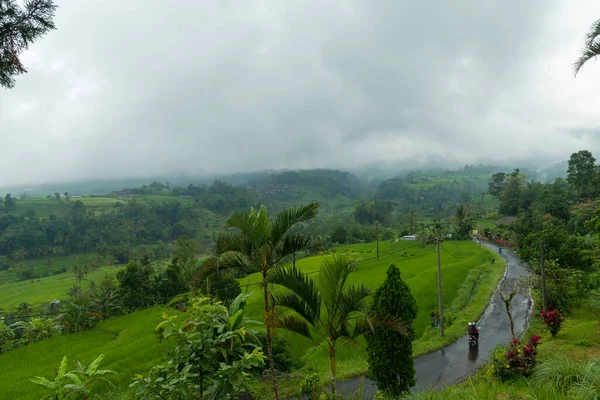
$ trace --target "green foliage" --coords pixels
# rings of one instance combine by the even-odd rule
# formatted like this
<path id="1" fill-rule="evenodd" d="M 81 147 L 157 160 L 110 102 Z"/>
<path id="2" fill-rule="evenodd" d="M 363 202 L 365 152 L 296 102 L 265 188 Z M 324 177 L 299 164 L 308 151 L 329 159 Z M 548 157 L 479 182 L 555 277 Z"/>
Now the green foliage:
<path id="1" fill-rule="evenodd" d="M 15 211 L 17 208 L 16 203 L 16 199 L 11 196 L 10 194 L 6 194 L 5 198 L 4 199 L 4 203 L 3 207 L 5 212 L 7 213 Z"/>
<path id="2" fill-rule="evenodd" d="M 220 272 L 222 273 L 217 273 L 211 276 L 209 280 L 209 295 L 213 294 L 215 298 L 227 304 L 237 297 L 241 292 L 240 284 L 232 275 L 226 272 Z"/>
<path id="3" fill-rule="evenodd" d="M 469 234 L 473 228 L 473 218 L 470 210 L 468 204 L 457 204 L 454 217 L 456 226 L 456 234 L 457 238 L 462 239 L 469 239 Z"/>
<path id="4" fill-rule="evenodd" d="M 533 334 L 526 343 L 522 345 L 515 337 L 508 346 L 498 346 L 492 354 L 489 370 L 490 374 L 502 382 L 512 380 L 519 376 L 527 377 L 531 375 L 536 364 L 537 360 L 537 347 L 541 338 Z"/>
<path id="5" fill-rule="evenodd" d="M 530 231 L 523 240 L 519 254 L 523 260 L 528 261 L 539 260 L 540 254 L 540 240 L 543 240 L 545 251 L 545 259 L 551 260 L 555 259 L 560 267 L 565 268 L 587 271 L 593 270 L 597 265 L 593 244 L 588 241 L 583 237 L 569 234 L 565 226 L 555 219 L 544 221 L 540 230 Z"/>
<path id="6" fill-rule="evenodd" d="M 325 259 L 319 273 L 318 282 L 305 275 L 294 266 L 271 270 L 269 274 L 269 281 L 285 287 L 287 291 L 275 293 L 275 304 L 291 312 L 279 315 L 275 326 L 300 334 L 312 340 L 329 353 L 332 387 L 332 393 L 335 393 L 336 367 L 336 352 L 345 344 L 354 344 L 356 338 L 376 326 L 383 327 L 408 335 L 407 331 L 395 315 L 386 315 L 382 317 L 367 314 L 366 300 L 371 293 L 369 289 L 363 285 L 346 286 L 347 279 L 357 266 L 355 260 L 344 254 L 336 254 L 331 258 Z M 317 340 L 310 331 L 310 326 L 318 331 L 321 337 Z M 325 340 L 325 345 L 321 344 L 321 338 Z"/>
<path id="7" fill-rule="evenodd" d="M 587 295 L 583 271 L 561 268 L 555 260 L 547 260 L 545 263 L 546 288 L 547 296 L 546 294 L 547 305 L 551 308 L 555 308 L 566 314 L 570 314 L 575 306 L 579 305 L 583 298 Z M 531 278 L 531 287 L 537 290 L 541 290 L 541 280 L 539 264 L 533 263 L 536 275 Z"/>
<path id="8" fill-rule="evenodd" d="M 228 217 L 222 230 L 217 238 L 215 249 L 216 255 L 203 264 L 203 272 L 206 276 L 220 268 L 225 270 L 260 271 L 261 275 L 264 298 L 264 317 L 266 324 L 266 330 L 267 352 L 275 397 L 278 398 L 278 393 L 271 339 L 274 319 L 274 306 L 270 300 L 271 294 L 268 287 L 267 275 L 272 268 L 280 265 L 287 261 L 296 253 L 309 249 L 313 244 L 312 238 L 290 232 L 294 226 L 315 217 L 319 208 L 319 203 L 310 203 L 305 206 L 285 210 L 277 214 L 274 221 L 269 221 L 267 217 L 267 209 L 262 205 L 258 211 L 253 208 L 248 212 L 235 212 Z"/>
<path id="9" fill-rule="evenodd" d="M 588 399 L 597 398 L 600 391 L 600 360 L 594 359 L 581 361 L 562 355 L 553 356 L 543 362 L 536 370 L 531 378 L 535 387 L 552 387 L 557 392 L 563 395 L 567 395 L 571 399 Z"/>
<path id="10" fill-rule="evenodd" d="M 181 272 L 185 282 L 190 282 L 197 269 L 197 262 L 196 255 L 199 248 L 197 242 L 190 239 L 186 235 L 179 237 L 173 246 L 172 259 L 181 266 Z"/>
<path id="11" fill-rule="evenodd" d="M 378 222 L 385 224 L 390 220 L 393 209 L 392 201 L 376 200 L 367 202 L 361 201 L 357 201 L 355 204 L 354 217 L 357 222 L 361 224 L 372 224 Z"/>
<path id="12" fill-rule="evenodd" d="M 323 392 L 323 387 L 320 382 L 320 378 L 318 374 L 314 373 L 312 375 L 306 378 L 302 381 L 300 385 L 301 393 L 303 395 L 309 396 L 309 399 L 318 399 L 319 394 Z"/>
<path id="13" fill-rule="evenodd" d="M 0 55 L 0 86 L 7 88 L 13 88 L 15 84 L 15 76 L 27 72 L 18 57 L 36 40 L 51 30 L 56 29 L 53 21 L 54 13 L 57 7 L 52 0 L 27 1 L 22 8 L 16 0 L 4 0 L 0 5 L 0 46 L 1 50 Z"/>
<path id="14" fill-rule="evenodd" d="M 519 212 L 520 198 L 525 185 L 525 177 L 517 167 L 512 173 L 506 175 L 506 179 L 502 187 L 499 197 L 500 202 L 499 211 L 504 214 L 511 215 L 515 215 Z"/>
<path id="15" fill-rule="evenodd" d="M 154 269 L 147 258 L 140 262 L 134 261 L 129 262 L 124 270 L 119 271 L 117 275 L 121 292 L 123 303 L 127 305 L 130 309 L 137 309 L 145 307 L 152 303 L 154 298 L 154 286 L 152 280 Z"/>
<path id="16" fill-rule="evenodd" d="M 186 280 L 186 273 L 179 258 L 174 257 L 163 272 L 156 277 L 155 280 L 156 290 L 160 298 L 168 298 L 184 292 L 189 289 L 189 280 Z"/>
<path id="17" fill-rule="evenodd" d="M 117 202 L 101 208 L 102 212 L 96 212 L 99 208 L 87 204 L 95 204 L 87 199 L 57 203 L 48 199 L 32 199 L 22 213 L 0 214 L 0 254 L 20 255 L 29 259 L 46 257 L 52 254 L 94 252 L 115 256 L 122 264 L 136 257 L 135 251 L 136 247 L 145 246 L 145 252 L 152 250 L 158 258 L 165 258 L 169 256 L 168 242 L 184 235 L 192 236 L 198 233 L 200 229 L 196 221 L 201 220 L 201 209 L 179 199 L 170 199 L 162 201 L 140 200 L 134 198 L 125 203 Z M 53 208 L 41 219 L 38 213 L 43 211 L 49 201 Z M 19 201 L 19 210 L 24 201 Z"/>
<path id="18" fill-rule="evenodd" d="M 596 20 L 591 26 L 589 30 L 585 36 L 584 46 L 580 51 L 580 56 L 573 65 L 575 77 L 580 70 L 589 60 L 594 59 L 600 54 L 600 46 L 598 43 L 598 37 L 600 34 L 600 20 Z"/>
<path id="19" fill-rule="evenodd" d="M 276 370 L 280 372 L 287 373 L 300 368 L 302 364 L 301 360 L 294 358 L 294 357 L 290 350 L 290 343 L 283 337 L 279 335 L 272 336 L 272 342 L 273 354 Z M 263 349 L 266 348 L 266 336 L 264 332 L 256 332 L 255 335 L 260 342 Z M 262 372 L 266 369 L 262 365 L 260 368 L 256 368 L 256 372 Z"/>
<path id="20" fill-rule="evenodd" d="M 488 184 L 488 193 L 499 199 L 502 192 L 503 186 L 507 177 L 507 174 L 503 172 L 499 172 L 492 175 Z"/>
<path id="21" fill-rule="evenodd" d="M 596 168 L 595 164 L 596 160 L 592 153 L 587 150 L 582 150 L 575 153 L 571 154 L 568 164 L 567 175 L 567 180 L 575 189 L 580 197 L 584 198 L 588 196 L 592 193 L 593 186 L 596 176 Z"/>
<path id="22" fill-rule="evenodd" d="M 418 313 L 418 307 L 407 284 L 401 279 L 400 270 L 392 263 L 388 268 L 386 281 L 375 291 L 371 313 L 381 319 L 391 316 L 396 317 L 406 325 L 409 335 L 404 335 L 396 331 L 379 327 L 373 332 L 368 332 L 366 336 L 367 344 L 367 357 L 369 364 L 369 375 L 377 384 L 378 388 L 386 394 L 398 396 L 408 391 L 416 384 L 415 371 L 412 355 L 412 341 L 414 337 L 414 330 L 412 324 Z"/>
<path id="23" fill-rule="evenodd" d="M 229 310 L 219 302 L 210 303 L 207 298 L 195 300 L 190 311 L 191 315 L 178 326 L 173 322 L 176 317 L 163 313 L 163 320 L 156 329 L 162 339 L 175 338 L 178 343 L 173 354 L 173 358 L 166 362 L 154 366 L 146 376 L 138 375 L 132 386 L 138 386 L 138 394 L 145 398 L 168 399 L 184 399 L 191 398 L 214 399 L 233 398 L 245 388 L 252 368 L 262 365 L 265 359 L 255 337 L 243 325 L 244 314 L 243 305 L 245 298 L 239 297 Z"/>
<path id="24" fill-rule="evenodd" d="M 129 385 L 134 374 L 147 369 L 162 360 L 165 354 L 174 348 L 174 343 L 157 341 L 153 331 L 160 320 L 161 308 L 156 307 L 101 321 L 95 329 L 82 332 L 76 335 L 55 335 L 48 339 L 12 350 L 0 356 L 0 369 L 4 372 L 0 375 L 1 397 L 9 399 L 38 400 L 47 393 L 42 386 L 29 384 L 29 376 L 46 376 L 61 360 L 65 354 L 71 360 L 79 360 L 85 364 L 95 359 L 100 353 L 104 353 L 103 368 L 118 371 L 117 375 L 111 376 L 111 380 L 122 392 Z M 101 383 L 91 385 L 94 394 L 105 395 L 111 388 Z M 113 399 L 109 396 L 102 398 Z"/>
<path id="25" fill-rule="evenodd" d="M 34 399 L 40 397 L 39 391 L 23 392 L 20 381 L 21 371 L 29 371 L 36 376 L 44 373 L 40 366 L 60 361 L 62 354 L 87 360 L 93 359 L 94 353 L 105 352 L 110 363 L 109 368 L 120 372 L 118 379 L 120 385 L 126 385 L 132 375 L 158 362 L 163 354 L 172 349 L 172 340 L 159 344 L 153 341 L 152 331 L 158 322 L 153 320 L 158 308 L 153 308 L 98 322 L 97 329 L 80 333 L 76 336 L 60 335 L 2 355 L 0 361 L 0 369 L 10 364 L 10 372 L 0 379 L 4 394 L 11 398 Z M 387 241 L 380 243 L 382 255 L 379 259 L 374 258 L 374 243 L 343 247 L 339 251 L 352 252 L 364 259 L 356 271 L 349 275 L 349 284 L 363 283 L 374 290 L 384 281 L 386 268 L 392 261 L 400 267 L 403 278 L 409 285 L 417 302 L 424 311 L 414 324 L 416 332 L 420 334 L 428 323 L 431 304 L 437 304 L 437 299 L 432 299 L 428 288 L 436 282 L 435 253 L 430 246 L 422 248 L 420 243 Z M 502 265 L 490 268 L 488 252 L 482 251 L 475 243 L 460 241 L 451 241 L 444 244 L 446 251 L 442 253 L 444 270 L 453 271 L 444 282 L 445 303 L 448 310 L 459 294 L 466 290 L 465 295 L 460 295 L 460 309 L 455 315 L 471 320 L 482 311 L 489 300 L 489 288 L 495 284 L 503 269 Z M 294 359 L 303 361 L 303 370 L 308 372 L 319 371 L 322 381 L 329 372 L 329 360 L 327 354 L 311 342 L 281 329 L 273 338 L 274 351 L 277 366 L 277 344 L 279 337 L 294 345 L 287 347 Z M 355 342 L 361 346 L 359 350 L 348 344 L 338 350 L 336 359 L 340 377 L 365 373 L 367 366 L 364 340 L 360 338 Z M 439 336 L 425 340 L 417 339 L 419 355 L 465 334 L 462 325 L 455 336 L 450 329 L 443 341 Z M 261 319 L 264 308 L 262 301 L 262 291 L 248 298 L 248 309 L 254 319 Z M 297 267 L 306 273 L 317 270 L 322 261 L 322 257 L 308 257 L 296 262 Z M 249 280 L 252 290 L 260 279 L 257 274 L 240 280 L 243 285 Z M 464 281 L 471 275 L 478 278 L 470 281 L 468 288 L 462 289 Z M 107 272 L 117 272 L 114 267 L 100 269 L 100 277 Z M 71 274 L 64 276 L 72 287 L 75 281 Z M 23 283 L 3 285 L 0 298 L 9 287 Z M 53 298 L 45 290 L 38 298 Z M 275 292 L 284 288 L 274 286 Z M 66 293 L 68 286 L 59 292 Z"/>
<path id="26" fill-rule="evenodd" d="M 29 378 L 32 382 L 50 389 L 52 392 L 42 399 L 54 399 L 61 400 L 74 398 L 75 399 L 89 399 L 90 391 L 89 385 L 93 382 L 98 381 L 103 381 L 110 384 L 110 382 L 103 376 L 109 374 L 115 374 L 114 371 L 98 369 L 104 357 L 104 353 L 93 360 L 87 368 L 82 365 L 79 361 L 76 362 L 77 368 L 67 372 L 67 357 L 64 355 L 53 382 L 43 377 L 39 377 Z"/>

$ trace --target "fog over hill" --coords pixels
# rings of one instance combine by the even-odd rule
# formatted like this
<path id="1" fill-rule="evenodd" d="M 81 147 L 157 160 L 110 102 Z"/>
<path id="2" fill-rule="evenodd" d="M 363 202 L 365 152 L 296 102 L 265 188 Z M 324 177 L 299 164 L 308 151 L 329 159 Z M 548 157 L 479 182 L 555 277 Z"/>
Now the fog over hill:
<path id="1" fill-rule="evenodd" d="M 57 191 L 61 193 L 67 191 L 73 194 L 100 195 L 127 188 L 140 187 L 154 181 L 165 182 L 174 187 L 185 187 L 190 184 L 199 185 L 208 185 L 216 180 L 230 183 L 235 186 L 253 186 L 258 182 L 263 183 L 271 176 L 294 170 L 287 169 L 273 170 L 267 170 L 229 174 L 194 175 L 184 173 L 172 174 L 165 174 L 117 179 L 106 179 L 57 182 L 49 182 L 27 185 L 19 184 L 0 187 L 0 194 L 9 193 L 16 195 L 24 194 L 29 197 L 44 197 Z M 399 176 L 405 176 L 412 173 L 436 173 L 449 171 L 458 172 L 470 167 L 489 174 L 501 171 L 509 172 L 516 168 L 520 168 L 526 175 L 528 180 L 545 181 L 552 181 L 559 177 L 566 178 L 567 160 L 545 167 L 514 165 L 466 165 L 458 168 L 442 167 L 433 167 L 404 169 L 398 165 L 381 164 L 352 168 L 345 170 L 355 176 L 361 184 L 374 187 L 384 180 Z"/>
<path id="2" fill-rule="evenodd" d="M 492 0 L 483 2 L 428 0 L 419 2 L 334 0 L 326 2 L 275 1 L 183 0 L 172 8 L 157 0 L 60 0 L 55 20 L 56 29 L 34 43 L 21 59 L 29 73 L 18 76 L 15 89 L 0 90 L 0 133 L 2 140 L 0 186 L 139 177 L 147 179 L 177 176 L 179 170 L 192 177 L 271 169 L 334 168 L 345 170 L 374 166 L 384 175 L 415 168 L 458 168 L 468 164 L 524 165 L 547 166 L 565 159 L 579 149 L 599 150 L 597 136 L 600 120 L 596 105 L 600 68 L 592 62 L 574 79 L 571 65 L 598 10 L 596 1 L 542 1 Z"/>

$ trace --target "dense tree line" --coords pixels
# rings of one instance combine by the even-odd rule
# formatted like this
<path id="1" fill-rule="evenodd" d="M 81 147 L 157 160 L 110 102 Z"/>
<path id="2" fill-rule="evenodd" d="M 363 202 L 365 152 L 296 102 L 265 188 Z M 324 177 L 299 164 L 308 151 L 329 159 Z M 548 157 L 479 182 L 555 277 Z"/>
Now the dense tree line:
<path id="1" fill-rule="evenodd" d="M 374 196 L 374 199 L 395 201 L 405 211 L 413 210 L 430 214 L 437 217 L 446 217 L 452 215 L 454 206 L 459 203 L 465 203 L 480 196 L 482 191 L 472 180 L 465 178 L 457 180 L 442 182 L 422 187 L 416 186 L 409 186 L 411 178 L 401 177 L 396 177 L 382 182 Z"/>
<path id="2" fill-rule="evenodd" d="M 541 182 L 527 181 L 527 178 L 518 168 L 509 173 L 499 172 L 493 175 L 489 183 L 489 193 L 498 198 L 500 212 L 518 217 L 517 221 L 511 224 L 509 237 L 516 245 L 521 258 L 531 264 L 537 274 L 533 283 L 535 288 L 540 288 L 540 258 L 543 250 L 546 270 L 548 305 L 566 314 L 585 297 L 600 287 L 600 264 L 597 259 L 600 252 L 600 185 L 600 167 L 591 153 L 585 149 L 571 155 L 568 164 L 567 179 L 558 178 L 551 182 Z"/>
<path id="3" fill-rule="evenodd" d="M 133 249 L 140 245 L 160 250 L 158 256 L 165 256 L 164 243 L 172 241 L 183 235 L 194 236 L 198 230 L 201 222 L 199 211 L 195 206 L 176 200 L 142 202 L 137 199 L 132 199 L 126 202 L 119 202 L 113 207 L 99 214 L 79 201 L 70 201 L 64 214 L 40 218 L 32 208 L 22 212 L 11 212 L 0 214 L 0 255 L 7 255 L 16 261 L 28 258 L 44 258 L 53 254 L 64 254 L 96 252 L 115 256 L 119 262 L 127 262 Z"/>

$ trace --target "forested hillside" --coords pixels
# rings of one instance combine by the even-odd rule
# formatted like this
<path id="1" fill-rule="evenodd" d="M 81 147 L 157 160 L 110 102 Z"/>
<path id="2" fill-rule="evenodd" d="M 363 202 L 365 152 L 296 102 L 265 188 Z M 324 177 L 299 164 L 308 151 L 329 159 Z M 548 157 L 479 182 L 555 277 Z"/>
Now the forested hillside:
<path id="1" fill-rule="evenodd" d="M 322 203 L 318 217 L 297 226 L 296 231 L 316 236 L 324 243 L 357 243 L 375 240 L 375 225 L 381 226 L 380 235 L 384 239 L 417 231 L 435 218 L 454 216 L 456 204 L 469 204 L 469 215 L 483 215 L 495 206 L 495 199 L 484 193 L 494 166 L 466 166 L 458 171 L 413 171 L 382 181 L 376 185 L 363 183 L 352 173 L 326 169 L 240 174 L 227 176 L 231 182 L 216 180 L 209 183 L 192 183 L 176 186 L 172 183 L 156 181 L 136 187 L 125 187 L 102 195 L 48 190 L 45 197 L 37 198 L 7 194 L 0 203 L 0 269 L 16 269 L 21 280 L 41 277 L 22 260 L 49 259 L 58 256 L 94 253 L 122 264 L 146 254 L 153 259 L 169 258 L 169 244 L 184 235 L 198 240 L 205 253 L 211 247 L 215 235 L 228 213 L 264 205 L 273 213 L 313 201 Z M 48 268 L 41 275 L 52 273 L 53 268 Z"/>
<path id="2" fill-rule="evenodd" d="M 203 294 L 233 307 L 244 307 L 233 298 L 248 290 L 248 316 L 261 321 L 264 311 L 263 296 L 252 292 L 268 275 L 271 283 L 293 287 L 291 279 L 303 281 L 327 265 L 328 254 L 351 254 L 347 261 L 337 258 L 340 267 L 349 268 L 350 282 L 366 282 L 365 296 L 383 282 L 386 265 L 398 263 L 419 307 L 413 318 L 415 355 L 430 351 L 463 335 L 463 323 L 480 316 L 503 270 L 499 259 L 469 241 L 476 227 L 487 240 L 501 239 L 514 245 L 519 255 L 533 267 L 534 276 L 527 283 L 538 298 L 540 291 L 540 248 L 545 254 L 547 307 L 569 318 L 584 304 L 598 302 L 600 234 L 600 169 L 591 153 L 584 151 L 574 154 L 568 162 L 567 178 L 538 183 L 518 168 L 506 173 L 493 167 L 468 166 L 458 171 L 414 171 L 367 186 L 350 173 L 332 170 L 287 171 L 253 176 L 253 182 L 192 184 L 179 187 L 156 181 L 137 187 L 124 188 L 99 196 L 81 196 L 57 192 L 44 198 L 4 198 L 0 218 L 0 268 L 4 282 L 22 280 L 7 285 L 0 307 L 4 308 L 0 352 L 13 353 L 62 333 L 94 332 L 101 320 L 134 319 L 144 308 L 167 303 L 183 312 L 198 313 L 192 295 Z M 273 349 L 276 368 L 282 371 L 298 371 L 300 377 L 279 380 L 284 393 L 297 394 L 299 385 L 309 385 L 313 378 L 307 371 L 317 371 L 327 380 L 325 353 L 295 334 L 296 319 L 291 332 L 278 334 Z M 450 239 L 441 246 L 448 256 L 442 265 L 454 273 L 444 278 L 446 337 L 439 337 L 429 322 L 431 312 L 436 317 L 437 302 L 430 289 L 435 286 L 435 254 L 431 242 L 442 236 Z M 342 376 L 365 373 L 367 361 L 365 352 L 348 347 L 339 353 Z M 269 360 L 255 370 L 265 376 L 235 388 L 247 387 L 260 398 L 270 398 Z M 253 229 L 267 223 L 289 231 L 268 240 L 284 240 L 252 250 L 260 243 Z M 295 266 L 286 277 L 262 273 L 261 261 L 253 257 L 267 251 L 266 262 Z M 397 237 L 416 232 L 422 241 L 396 241 Z M 264 351 L 269 347 L 264 326 L 258 327 Z M 503 216 L 515 217 L 505 226 L 494 224 Z M 118 382 L 130 380 L 131 370 L 126 367 Z M 23 386 L 16 385 L 13 393 L 23 393 Z M 145 362 L 159 362 L 146 353 Z M 302 343 L 302 351 L 290 345 Z M 36 333 L 42 323 L 46 330 Z M 116 346 L 114 353 L 125 351 Z M 365 340 L 357 333 L 360 344 Z"/>

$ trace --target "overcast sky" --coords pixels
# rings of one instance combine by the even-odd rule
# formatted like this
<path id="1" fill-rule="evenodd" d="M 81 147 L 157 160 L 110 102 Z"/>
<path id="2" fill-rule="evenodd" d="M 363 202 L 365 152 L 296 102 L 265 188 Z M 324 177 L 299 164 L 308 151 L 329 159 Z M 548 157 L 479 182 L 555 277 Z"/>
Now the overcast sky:
<path id="1" fill-rule="evenodd" d="M 597 137 L 600 126 L 600 65 L 591 61 L 575 79 L 571 67 L 591 23 L 600 16 L 600 4 L 591 0 L 502 0 L 412 1 L 180 0 L 175 3 L 155 0 L 57 0 L 56 29 L 35 43 L 21 59 L 30 72 L 17 78 L 16 89 L 0 89 L 0 185 L 89 178 L 144 176 L 175 171 L 192 173 L 231 172 L 275 168 L 342 167 L 393 162 L 489 163 L 562 161 L 578 149 L 600 150 Z"/>

